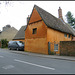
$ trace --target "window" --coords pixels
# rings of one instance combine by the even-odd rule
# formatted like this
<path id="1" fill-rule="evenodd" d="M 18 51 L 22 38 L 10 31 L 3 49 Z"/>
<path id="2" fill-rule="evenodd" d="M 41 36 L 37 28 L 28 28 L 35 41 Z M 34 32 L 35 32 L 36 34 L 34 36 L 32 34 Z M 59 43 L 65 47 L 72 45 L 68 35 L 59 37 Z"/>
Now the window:
<path id="1" fill-rule="evenodd" d="M 21 47 L 23 44 L 23 42 L 21 41 L 17 41 L 17 42 Z"/>
<path id="2" fill-rule="evenodd" d="M 58 51 L 58 44 L 54 44 L 54 51 Z"/>
<path id="3" fill-rule="evenodd" d="M 12 44 L 15 45 L 18 43 L 15 41 L 14 40 Z"/>
<path id="4" fill-rule="evenodd" d="M 70 34 L 69 33 L 68 38 L 70 38 Z"/>
<path id="5" fill-rule="evenodd" d="M 67 37 L 67 34 L 64 34 L 65 37 Z"/>
<path id="6" fill-rule="evenodd" d="M 34 28 L 33 30 L 33 34 L 36 34 L 37 32 L 37 28 Z"/>

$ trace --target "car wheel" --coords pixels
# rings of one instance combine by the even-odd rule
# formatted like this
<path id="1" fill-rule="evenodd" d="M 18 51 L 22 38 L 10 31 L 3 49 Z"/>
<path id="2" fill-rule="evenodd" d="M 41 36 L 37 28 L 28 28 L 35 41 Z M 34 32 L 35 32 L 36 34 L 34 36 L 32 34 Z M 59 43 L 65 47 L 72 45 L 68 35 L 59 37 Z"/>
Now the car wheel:
<path id="1" fill-rule="evenodd" d="M 11 50 L 11 48 L 7 48 L 10 50 Z"/>
<path id="2" fill-rule="evenodd" d="M 17 52 L 19 49 L 20 48 L 17 48 Z"/>

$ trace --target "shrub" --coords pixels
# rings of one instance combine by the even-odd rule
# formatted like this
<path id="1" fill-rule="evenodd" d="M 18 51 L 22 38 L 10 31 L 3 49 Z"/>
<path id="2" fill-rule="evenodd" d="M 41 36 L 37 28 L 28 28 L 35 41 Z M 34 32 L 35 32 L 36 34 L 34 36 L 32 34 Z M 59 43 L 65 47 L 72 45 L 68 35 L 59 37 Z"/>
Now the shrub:
<path id="1" fill-rule="evenodd" d="M 2 39 L 1 42 L 2 45 L 1 48 L 7 48 L 8 47 L 8 43 L 7 39 Z"/>
<path id="2" fill-rule="evenodd" d="M 54 55 L 54 52 L 50 52 L 50 55 Z"/>

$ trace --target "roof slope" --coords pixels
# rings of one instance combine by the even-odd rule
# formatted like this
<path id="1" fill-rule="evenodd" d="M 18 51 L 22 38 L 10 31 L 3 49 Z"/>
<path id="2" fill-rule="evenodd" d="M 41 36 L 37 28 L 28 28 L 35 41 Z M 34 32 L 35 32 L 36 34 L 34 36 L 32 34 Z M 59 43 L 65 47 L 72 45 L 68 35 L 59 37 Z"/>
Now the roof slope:
<path id="1" fill-rule="evenodd" d="M 75 37 L 75 32 L 71 26 L 70 25 L 66 23 L 67 25 L 66 26 L 71 30 Z"/>
<path id="2" fill-rule="evenodd" d="M 21 39 L 25 39 L 25 31 L 24 31 L 26 27 L 26 25 L 24 26 L 22 26 L 15 36 L 13 40 Z"/>
<path id="3" fill-rule="evenodd" d="M 10 28 L 6 29 L 8 30 L 1 31 L 3 32 L 0 34 L 0 40 L 3 39 L 7 39 L 8 41 L 12 40 L 18 31 L 18 30 L 13 27 Z"/>
<path id="4" fill-rule="evenodd" d="M 74 35 L 73 31 L 74 32 L 72 29 L 70 30 L 71 27 L 68 28 L 67 26 L 69 26 L 60 19 L 55 17 L 46 11 L 39 7 L 35 5 L 34 6 L 33 10 L 35 7 L 37 11 L 46 25 L 48 26 L 46 27 L 49 27 L 62 32 L 68 33 Z"/>

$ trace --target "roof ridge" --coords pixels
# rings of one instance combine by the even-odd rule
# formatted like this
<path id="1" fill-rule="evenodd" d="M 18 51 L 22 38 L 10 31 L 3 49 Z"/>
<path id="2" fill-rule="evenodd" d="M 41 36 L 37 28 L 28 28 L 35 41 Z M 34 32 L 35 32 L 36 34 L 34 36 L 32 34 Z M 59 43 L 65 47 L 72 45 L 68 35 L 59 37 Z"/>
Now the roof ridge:
<path id="1" fill-rule="evenodd" d="M 59 19 L 47 11 L 36 5 L 34 5 L 34 9 L 35 7 L 37 10 L 37 7 L 41 9 L 52 16 L 54 16 L 52 17 Z M 36 11 L 40 12 L 38 10 Z"/>
<path id="2" fill-rule="evenodd" d="M 65 24 L 58 18 L 48 12 L 40 7 L 36 5 L 34 5 L 32 12 L 30 16 L 31 18 L 34 8 L 35 8 L 44 22 L 47 26 L 48 27 L 50 27 L 51 28 L 59 31 L 62 32 L 74 35 L 72 31 L 69 29 L 71 27 L 67 27 L 66 24 Z M 30 19 L 29 18 L 29 20 L 30 20 Z M 28 21 L 28 23 L 29 23 L 29 22 Z M 28 24 L 27 25 L 28 27 Z M 27 28 L 27 27 L 26 26 L 26 28 Z"/>
<path id="3" fill-rule="evenodd" d="M 23 25 L 25 26 L 21 26 L 21 27 L 14 37 L 13 40 L 18 39 L 26 38 L 25 37 L 25 33 L 24 29 L 25 29 L 27 25 Z"/>
<path id="4" fill-rule="evenodd" d="M 34 6 L 38 12 L 42 19 L 48 27 L 61 31 L 61 32 L 65 32 L 74 35 L 73 32 L 69 29 L 69 27 L 66 26 L 65 22 L 62 22 L 60 19 L 51 14 L 45 10 L 36 5 Z M 50 22 L 54 22 L 54 23 L 50 24 Z M 53 18 L 51 19 L 51 18 Z M 62 26 L 62 25 L 64 25 Z M 53 19 L 53 20 L 52 20 Z"/>

